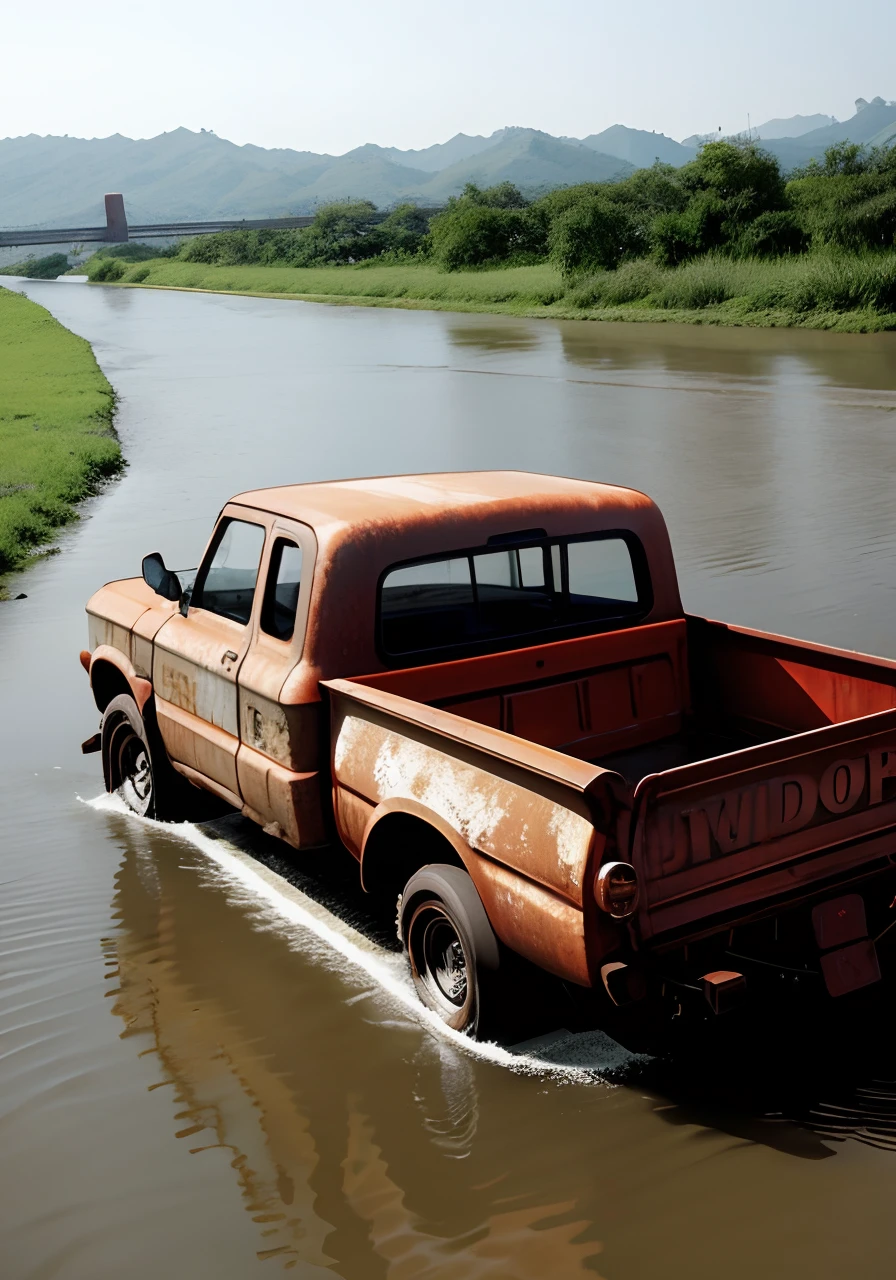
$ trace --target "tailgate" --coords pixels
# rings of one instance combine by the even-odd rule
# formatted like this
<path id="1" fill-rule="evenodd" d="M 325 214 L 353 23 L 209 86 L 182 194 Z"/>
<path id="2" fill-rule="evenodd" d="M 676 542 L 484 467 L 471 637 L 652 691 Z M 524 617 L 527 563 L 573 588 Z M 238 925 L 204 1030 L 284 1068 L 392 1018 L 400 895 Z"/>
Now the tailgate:
<path id="1" fill-rule="evenodd" d="M 896 711 L 887 711 L 646 777 L 636 789 L 632 858 L 643 886 L 638 911 L 642 938 L 691 934 L 805 896 L 815 884 L 896 855 Z"/>

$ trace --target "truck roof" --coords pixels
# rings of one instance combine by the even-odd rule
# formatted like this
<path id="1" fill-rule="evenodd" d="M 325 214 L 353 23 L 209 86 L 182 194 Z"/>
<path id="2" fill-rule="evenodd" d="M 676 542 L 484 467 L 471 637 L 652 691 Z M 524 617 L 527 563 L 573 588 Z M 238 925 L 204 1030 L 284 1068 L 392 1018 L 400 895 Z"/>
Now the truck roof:
<path id="1" fill-rule="evenodd" d="M 606 484 L 519 471 L 482 471 L 379 477 L 282 486 L 246 492 L 233 498 L 227 508 L 233 515 L 241 507 L 264 511 L 311 527 L 317 543 L 315 586 L 310 609 L 306 654 L 315 655 L 323 673 L 338 651 L 342 668 L 356 671 L 380 669 L 372 648 L 379 580 L 385 571 L 396 564 L 486 544 L 490 538 L 538 530 L 550 537 L 629 531 L 639 539 L 647 556 L 653 589 L 653 604 L 648 621 L 659 621 L 681 616 L 682 610 L 668 534 L 661 513 L 649 497 L 637 491 Z M 339 635 L 341 649 L 331 642 Z"/>
<path id="2" fill-rule="evenodd" d="M 511 519 L 549 510 L 610 508 L 630 513 L 655 507 L 651 500 L 641 492 L 613 485 L 520 471 L 478 471 L 390 476 L 279 486 L 244 492 L 231 501 L 302 521 L 320 532 L 328 528 L 387 523 L 394 529 L 401 524 L 409 528 L 448 516 L 456 518 L 466 509 L 467 518 L 500 515 Z"/>

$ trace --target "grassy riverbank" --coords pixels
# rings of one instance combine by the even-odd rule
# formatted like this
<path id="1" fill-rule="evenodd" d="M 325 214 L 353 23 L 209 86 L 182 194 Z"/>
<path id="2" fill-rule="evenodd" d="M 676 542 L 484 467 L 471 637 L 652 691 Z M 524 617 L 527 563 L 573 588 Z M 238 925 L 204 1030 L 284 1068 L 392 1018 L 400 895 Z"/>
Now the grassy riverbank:
<path id="1" fill-rule="evenodd" d="M 292 267 L 241 265 L 217 266 L 168 258 L 126 265 L 115 283 L 268 296 L 285 296 L 315 301 L 597 320 L 663 321 L 771 327 L 804 327 L 859 332 L 896 329 L 896 252 L 858 254 L 816 254 L 764 260 L 709 255 L 669 269 L 643 258 L 568 283 L 552 264 L 447 272 L 429 264 Z"/>
<path id="2" fill-rule="evenodd" d="M 75 504 L 95 491 L 103 479 L 121 468 L 121 451 L 112 426 L 114 392 L 98 367 L 89 344 L 63 327 L 42 307 L 19 294 L 0 288 L 0 457 L 0 596 L 3 592 L 3 575 L 21 567 L 52 538 L 53 530 L 77 517 Z"/>

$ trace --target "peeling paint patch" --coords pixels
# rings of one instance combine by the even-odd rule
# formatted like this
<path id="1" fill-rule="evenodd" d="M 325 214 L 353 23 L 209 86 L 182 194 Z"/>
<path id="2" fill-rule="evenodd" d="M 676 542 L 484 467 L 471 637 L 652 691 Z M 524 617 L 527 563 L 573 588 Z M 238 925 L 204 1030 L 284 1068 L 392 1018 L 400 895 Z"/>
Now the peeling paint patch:
<path id="1" fill-rule="evenodd" d="M 490 773 L 486 761 L 481 767 L 455 758 L 448 740 L 442 750 L 350 713 L 339 724 L 334 747 L 335 778 L 375 805 L 388 800 L 411 799 L 448 823 L 471 848 L 481 851 L 507 867 L 549 885 L 578 903 L 594 832 L 589 820 L 538 791 L 535 778 L 531 790 L 524 782 L 516 783 Z"/>
<path id="2" fill-rule="evenodd" d="M 356 717 L 348 716 L 343 719 L 334 747 L 334 766 L 338 774 L 351 756 L 357 743 L 359 731 L 366 726 L 366 722 L 362 721 Z"/>
<path id="3" fill-rule="evenodd" d="M 507 786 L 496 778 L 491 786 L 486 774 L 422 744 L 386 731 L 373 768 L 379 801 L 399 795 L 413 798 L 446 820 L 473 848 L 488 848 L 497 829 L 506 814 L 498 792 Z"/>
<path id="4" fill-rule="evenodd" d="M 583 850 L 587 853 L 593 830 L 592 825 L 585 819 L 573 811 L 555 805 L 548 826 L 549 832 L 554 838 L 559 859 L 568 869 L 571 883 L 580 888 L 580 880 L 577 874 L 582 864 Z"/>

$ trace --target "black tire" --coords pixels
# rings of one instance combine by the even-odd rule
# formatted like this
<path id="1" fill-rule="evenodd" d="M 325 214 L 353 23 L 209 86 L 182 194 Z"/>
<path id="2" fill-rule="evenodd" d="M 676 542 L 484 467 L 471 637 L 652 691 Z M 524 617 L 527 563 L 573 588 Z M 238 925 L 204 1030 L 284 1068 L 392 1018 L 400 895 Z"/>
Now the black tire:
<path id="1" fill-rule="evenodd" d="M 479 1039 L 488 1039 L 498 1030 L 501 1000 L 497 982 L 502 950 L 474 884 L 466 871 L 450 865 L 432 864 L 416 872 L 409 880 L 402 895 L 399 911 L 399 925 L 415 987 L 422 1003 L 437 1014 L 450 1027 Z"/>
<path id="2" fill-rule="evenodd" d="M 120 694 L 111 700 L 104 712 L 101 724 L 101 739 L 104 776 L 107 791 L 118 794 L 132 811 L 139 815 L 162 821 L 177 821 L 183 816 L 185 784 L 170 764 L 154 724 L 148 723 L 140 713 L 134 700 L 129 694 Z"/>

